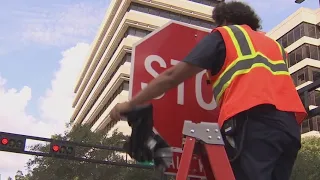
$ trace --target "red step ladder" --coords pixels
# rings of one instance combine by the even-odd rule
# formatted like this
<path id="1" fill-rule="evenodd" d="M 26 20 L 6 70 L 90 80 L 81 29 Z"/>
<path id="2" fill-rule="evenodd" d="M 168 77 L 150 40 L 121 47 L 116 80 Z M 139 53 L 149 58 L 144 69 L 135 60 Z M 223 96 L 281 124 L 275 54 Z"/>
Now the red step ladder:
<path id="1" fill-rule="evenodd" d="M 176 180 L 187 180 L 191 161 L 193 154 L 199 154 L 204 167 L 206 178 L 208 180 L 235 180 L 235 178 L 224 147 L 224 141 L 223 141 L 219 126 L 217 123 L 206 123 L 202 122 L 197 124 L 190 121 L 184 121 L 183 134 L 186 138 L 180 163 L 177 175 L 176 176 Z"/>

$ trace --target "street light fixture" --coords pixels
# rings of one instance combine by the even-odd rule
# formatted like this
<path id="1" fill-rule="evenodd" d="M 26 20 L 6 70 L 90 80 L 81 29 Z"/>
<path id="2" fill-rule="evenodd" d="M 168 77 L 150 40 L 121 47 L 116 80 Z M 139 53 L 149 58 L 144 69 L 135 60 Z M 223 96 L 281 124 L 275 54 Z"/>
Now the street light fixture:
<path id="1" fill-rule="evenodd" d="M 306 0 L 295 0 L 295 3 L 300 4 Z"/>
<path id="2" fill-rule="evenodd" d="M 304 2 L 306 0 L 295 0 L 295 3 L 300 4 Z M 319 7 L 320 5 L 320 0 L 319 1 Z"/>

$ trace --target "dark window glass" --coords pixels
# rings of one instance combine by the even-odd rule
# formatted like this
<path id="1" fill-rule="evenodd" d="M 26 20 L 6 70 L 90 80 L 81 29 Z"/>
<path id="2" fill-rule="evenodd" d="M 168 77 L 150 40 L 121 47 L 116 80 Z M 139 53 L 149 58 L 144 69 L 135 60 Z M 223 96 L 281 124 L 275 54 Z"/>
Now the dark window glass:
<path id="1" fill-rule="evenodd" d="M 296 86 L 298 86 L 302 84 L 307 81 L 316 81 L 320 79 L 320 68 L 318 68 L 310 66 L 305 66 L 307 67 L 302 68 L 299 70 L 291 74 L 291 76 Z"/>
<path id="2" fill-rule="evenodd" d="M 173 20 L 180 21 L 181 19 L 181 15 L 180 14 L 172 13 L 171 13 L 169 18 Z"/>
<path id="3" fill-rule="evenodd" d="M 215 27 L 216 27 L 214 23 L 209 21 L 204 20 L 191 17 L 177 13 L 161 9 L 156 8 L 141 4 L 133 2 L 132 2 L 128 10 L 133 10 L 142 12 L 158 16 L 162 17 L 179 21 L 195 25 L 200 26 L 211 29 Z"/>
<path id="4" fill-rule="evenodd" d="M 289 46 L 288 43 L 287 38 L 288 38 L 287 34 L 283 37 L 282 38 L 282 45 L 285 49 L 285 47 Z"/>
<path id="5" fill-rule="evenodd" d="M 191 19 L 189 17 L 185 16 L 181 16 L 181 22 L 187 23 L 190 24 L 191 23 Z M 204 25 L 204 27 L 205 27 L 205 26 Z"/>
<path id="6" fill-rule="evenodd" d="M 288 42 L 286 43 L 291 44 L 294 42 L 294 35 L 293 31 L 290 31 L 288 34 Z"/>
<path id="7" fill-rule="evenodd" d="M 107 86 L 115 74 L 119 69 L 121 66 L 122 65 L 126 62 L 131 62 L 131 54 L 129 53 L 127 53 L 123 58 L 119 64 L 118 64 L 116 68 L 106 81 L 104 84 L 103 88 L 102 89 L 98 94 L 93 101 L 90 102 L 91 104 L 85 113 L 84 117 L 88 116 L 87 115 L 90 111 L 103 92 L 104 90 Z M 99 79 L 102 74 L 104 70 L 103 70 L 98 79 Z M 88 95 L 87 99 L 89 97 Z M 81 122 L 83 120 L 82 118 Z M 105 67 L 106 68 L 107 64 Z M 93 87 L 91 90 L 92 91 Z M 92 93 L 91 91 L 90 93 Z"/>
<path id="8" fill-rule="evenodd" d="M 320 105 L 320 92 L 316 90 L 315 92 L 314 90 L 315 94 L 315 105 L 318 106 Z"/>
<path id="9" fill-rule="evenodd" d="M 160 13 L 157 9 L 153 8 L 148 8 L 149 13 L 148 11 L 149 14 L 159 16 Z"/>
<path id="10" fill-rule="evenodd" d="M 282 38 L 280 38 L 276 41 L 281 44 L 282 44 Z"/>
<path id="11" fill-rule="evenodd" d="M 301 38 L 302 37 L 301 34 L 301 26 L 297 26 L 293 31 L 294 35 L 294 40 L 297 40 Z"/>
<path id="12" fill-rule="evenodd" d="M 167 11 L 161 11 L 159 16 L 165 18 L 170 18 L 170 13 Z"/>
<path id="13" fill-rule="evenodd" d="M 320 37 L 320 26 L 317 25 L 316 28 L 316 35 L 319 40 Z"/>
<path id="14" fill-rule="evenodd" d="M 313 118 L 312 118 L 308 120 L 309 122 L 309 128 L 311 132 L 314 128 L 313 119 Z"/>
<path id="15" fill-rule="evenodd" d="M 310 131 L 309 121 L 308 120 L 304 120 L 306 121 L 302 122 L 301 129 L 301 133 L 305 133 Z"/>
<path id="16" fill-rule="evenodd" d="M 289 53 L 289 57 L 288 55 L 289 59 L 289 67 L 290 67 L 296 64 L 297 63 L 295 58 L 295 54 L 293 53 Z"/>
<path id="17" fill-rule="evenodd" d="M 306 82 L 307 81 L 311 80 L 311 78 L 309 78 L 309 73 L 311 77 L 311 75 L 312 71 L 308 71 L 310 70 L 310 67 L 308 66 L 306 67 L 305 67 L 291 74 L 291 76 L 294 82 L 295 86 L 298 86 Z"/>
<path id="18" fill-rule="evenodd" d="M 312 73 L 312 80 L 315 81 L 320 79 L 320 69 L 316 70 L 313 70 Z M 315 67 L 315 69 L 316 69 L 316 68 Z"/>
<path id="19" fill-rule="evenodd" d="M 117 89 L 104 105 L 102 109 L 99 112 L 95 118 L 91 121 L 90 126 L 93 126 L 98 120 L 102 115 L 103 113 L 107 108 L 113 101 L 122 91 L 123 90 L 128 90 L 129 88 L 129 82 L 127 81 L 123 81 L 123 82 Z"/>
<path id="20" fill-rule="evenodd" d="M 127 90 L 128 92 L 129 88 L 129 82 L 127 80 L 123 85 L 123 90 Z"/>
<path id="21" fill-rule="evenodd" d="M 139 37 L 143 37 L 150 33 L 151 31 L 141 29 L 133 27 L 129 27 L 125 33 L 124 34 L 124 35 L 118 43 L 116 47 L 118 47 L 123 39 L 129 35 L 131 35 Z M 99 76 L 98 80 L 99 79 L 106 68 L 108 64 L 109 63 L 105 63 L 103 70 L 103 71 L 100 72 Z M 81 109 L 87 100 L 89 96 L 87 96 L 85 100 L 82 104 L 80 108 Z M 94 85 L 89 91 L 89 95 L 91 94 L 94 87 Z M 93 106 L 95 101 L 91 101 L 90 103 L 92 104 L 91 107 Z M 112 54 L 114 54 L 117 49 L 115 49 Z M 87 115 L 88 113 L 89 112 L 91 108 L 89 108 L 88 112 L 86 112 Z M 77 113 L 76 117 L 79 115 L 79 111 L 78 114 Z M 107 85 L 106 83 L 105 87 Z M 84 118 L 86 116 L 85 114 Z M 104 52 L 105 53 L 106 49 Z M 100 61 L 102 60 L 101 58 Z"/>
<path id="22" fill-rule="evenodd" d="M 307 26 L 307 32 L 308 32 L 307 36 L 314 38 L 316 38 L 316 25 L 308 24 L 307 24 L 306 28 Z"/>
<path id="23" fill-rule="evenodd" d="M 320 116 L 315 116 L 317 117 L 314 117 L 310 119 L 305 120 L 302 124 L 301 126 L 301 130 L 302 132 L 300 133 L 305 133 L 311 131 L 320 131 Z"/>
<path id="24" fill-rule="evenodd" d="M 317 131 L 320 131 L 320 116 L 318 116 L 316 117 L 317 123 Z"/>
<path id="25" fill-rule="evenodd" d="M 298 84 L 301 84 L 305 82 L 305 74 L 303 73 L 299 75 L 298 76 Z"/>
<path id="26" fill-rule="evenodd" d="M 298 25 L 290 31 L 278 39 L 277 41 L 285 48 L 289 46 L 293 43 L 297 41 L 304 36 L 315 38 L 320 38 L 319 26 L 313 24 L 305 23 L 307 22 L 302 22 L 302 23 Z"/>
<path id="27" fill-rule="evenodd" d="M 303 45 L 294 50 L 289 53 L 289 65 L 290 67 L 294 65 L 302 60 L 306 58 L 310 58 L 316 60 L 320 60 L 320 47 L 315 46 L 310 44 L 303 44 Z"/>
<path id="28" fill-rule="evenodd" d="M 303 45 L 302 48 L 302 56 L 303 60 L 305 58 L 310 58 L 310 46 L 308 45 Z"/>
<path id="29" fill-rule="evenodd" d="M 297 62 L 300 62 L 302 59 L 302 47 L 300 47 L 296 49 L 295 52 L 295 58 Z"/>
<path id="30" fill-rule="evenodd" d="M 310 57 L 311 59 L 320 60 L 320 58 L 318 56 L 318 49 L 320 49 L 316 46 L 310 45 Z"/>
<path id="31" fill-rule="evenodd" d="M 140 29 L 133 27 L 129 27 L 125 33 L 124 38 L 128 36 L 129 35 L 140 37 L 143 37 L 150 33 L 151 31 Z"/>

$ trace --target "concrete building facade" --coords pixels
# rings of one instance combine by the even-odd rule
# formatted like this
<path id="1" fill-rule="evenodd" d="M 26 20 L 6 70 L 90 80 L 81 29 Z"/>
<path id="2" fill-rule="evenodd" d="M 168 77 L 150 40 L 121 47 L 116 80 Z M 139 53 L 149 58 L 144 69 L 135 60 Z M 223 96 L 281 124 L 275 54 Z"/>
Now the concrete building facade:
<path id="1" fill-rule="evenodd" d="M 298 10 L 283 21 L 269 32 L 266 35 L 276 40 L 284 47 L 288 54 L 288 58 L 289 70 L 291 74 L 293 80 L 298 90 L 299 89 L 319 79 L 320 79 L 320 9 L 314 10 L 305 8 L 301 8 Z M 311 119 L 304 121 L 301 127 L 302 134 L 311 131 L 320 131 L 320 115 Z M 320 89 L 314 91 L 310 93 L 309 97 L 312 105 L 308 108 L 314 108 L 320 106 Z"/>
<path id="2" fill-rule="evenodd" d="M 170 19 L 210 29 L 214 28 L 214 24 L 211 19 L 213 7 L 222 0 L 211 0 L 112 0 L 110 4 L 100 29 L 92 45 L 90 53 L 86 61 L 78 80 L 74 91 L 76 95 L 73 103 L 74 111 L 71 118 L 72 125 L 81 124 L 90 124 L 92 131 L 102 130 L 108 132 L 116 128 L 120 131 L 126 134 L 132 132 L 125 121 L 114 122 L 110 120 L 109 114 L 112 108 L 118 103 L 128 100 L 132 45 L 154 30 L 172 20 Z"/>

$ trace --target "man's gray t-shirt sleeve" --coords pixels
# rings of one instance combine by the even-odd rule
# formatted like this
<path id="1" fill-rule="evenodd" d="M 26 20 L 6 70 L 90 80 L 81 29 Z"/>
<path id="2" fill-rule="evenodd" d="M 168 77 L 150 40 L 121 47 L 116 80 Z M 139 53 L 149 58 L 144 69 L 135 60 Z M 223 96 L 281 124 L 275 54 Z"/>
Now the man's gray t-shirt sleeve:
<path id="1" fill-rule="evenodd" d="M 192 50 L 183 61 L 184 62 L 197 66 L 204 69 L 211 70 L 213 75 L 217 74 L 219 72 L 223 65 L 225 60 L 226 54 L 226 49 L 224 41 L 220 32 L 216 31 L 214 32 L 209 34 L 202 39 Z"/>

